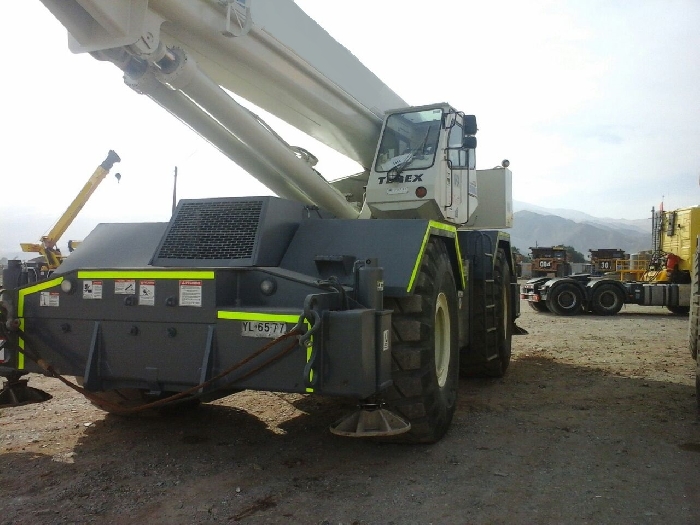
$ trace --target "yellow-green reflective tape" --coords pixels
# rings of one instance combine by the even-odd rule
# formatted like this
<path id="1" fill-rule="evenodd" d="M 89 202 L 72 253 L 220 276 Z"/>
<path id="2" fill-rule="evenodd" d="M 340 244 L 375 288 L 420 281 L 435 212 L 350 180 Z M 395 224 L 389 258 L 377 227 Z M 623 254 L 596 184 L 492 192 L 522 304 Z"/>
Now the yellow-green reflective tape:
<path id="1" fill-rule="evenodd" d="M 243 321 L 276 322 L 282 322 L 295 324 L 299 321 L 299 316 L 286 314 L 270 314 L 251 312 L 240 312 L 218 311 L 216 316 L 220 319 Z M 311 344 L 307 349 L 306 362 L 308 363 L 311 359 L 313 344 L 313 335 L 310 340 Z M 310 393 L 315 390 L 310 387 L 306 387 L 306 392 Z M 310 371 L 309 381 L 313 381 L 313 370 Z M 310 323 L 306 321 L 307 328 L 310 328 Z"/>
<path id="2" fill-rule="evenodd" d="M 196 279 L 209 280 L 214 279 L 214 271 L 152 271 L 148 270 L 138 271 L 100 270 L 85 270 L 77 272 L 77 277 L 81 279 L 179 279 L 183 280 Z"/>
<path id="3" fill-rule="evenodd" d="M 411 292 L 418 274 L 425 249 L 430 238 L 431 231 L 434 229 L 446 231 L 454 235 L 455 246 L 460 276 L 459 277 L 462 287 L 465 288 L 465 281 L 460 248 L 456 233 L 457 231 L 456 227 L 444 224 L 434 221 L 429 221 L 429 223 L 423 238 L 421 246 L 417 256 L 411 276 L 406 291 Z"/>
<path id="4" fill-rule="evenodd" d="M 19 290 L 18 297 L 17 315 L 20 323 L 20 330 L 23 331 L 25 326 L 24 319 L 24 305 L 26 296 L 60 285 L 63 281 L 63 277 L 60 277 L 25 288 Z M 24 352 L 18 352 L 17 367 L 18 370 L 23 370 L 25 366 L 25 359 Z M 24 350 L 25 346 L 25 341 L 21 336 L 18 341 L 20 349 Z"/>

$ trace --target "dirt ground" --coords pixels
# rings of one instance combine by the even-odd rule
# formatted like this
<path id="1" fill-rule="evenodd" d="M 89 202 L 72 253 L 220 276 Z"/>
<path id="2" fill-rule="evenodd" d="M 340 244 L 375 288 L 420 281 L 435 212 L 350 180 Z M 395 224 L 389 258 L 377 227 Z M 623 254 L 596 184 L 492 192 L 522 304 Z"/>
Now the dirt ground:
<path id="1" fill-rule="evenodd" d="M 589 316 L 566 318 L 536 313 L 523 303 L 520 324 L 530 334 L 514 338 L 513 361 L 504 379 L 462 379 L 457 410 L 450 432 L 440 443 L 428 446 L 390 445 L 334 436 L 327 428 L 347 408 L 325 399 L 288 394 L 242 393 L 179 416 L 133 419 L 106 415 L 54 379 L 36 376 L 30 382 L 55 396 L 45 403 L 0 410 L 0 524 L 105 523 L 199 523 L 220 522 L 305 524 L 630 523 L 700 524 L 700 427 L 694 389 L 694 363 L 687 348 L 687 319 L 674 316 L 662 308 L 629 306 L 612 319 Z"/>

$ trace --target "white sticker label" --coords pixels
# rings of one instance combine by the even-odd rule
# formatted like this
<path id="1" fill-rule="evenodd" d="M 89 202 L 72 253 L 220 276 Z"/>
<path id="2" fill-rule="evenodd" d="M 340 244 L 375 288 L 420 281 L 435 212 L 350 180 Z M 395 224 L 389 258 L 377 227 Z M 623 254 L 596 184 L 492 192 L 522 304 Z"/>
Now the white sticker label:
<path id="1" fill-rule="evenodd" d="M 155 305 L 155 281 L 150 280 L 146 281 L 140 281 L 139 286 L 139 305 Z"/>
<path id="2" fill-rule="evenodd" d="M 387 351 L 389 348 L 389 330 L 384 330 L 383 333 L 383 351 Z"/>
<path id="3" fill-rule="evenodd" d="M 83 299 L 102 299 L 102 281 L 89 281 L 85 280 L 87 281 L 83 281 Z"/>
<path id="4" fill-rule="evenodd" d="M 116 279 L 114 285 L 114 294 L 132 295 L 136 293 L 136 289 L 135 280 L 128 280 Z"/>
<path id="5" fill-rule="evenodd" d="M 59 296 L 60 298 L 59 292 L 40 292 L 40 297 L 39 306 L 46 307 L 58 307 L 60 301 Z"/>
<path id="6" fill-rule="evenodd" d="M 184 280 L 179 282 L 179 306 L 189 306 L 202 307 L 202 280 Z"/>
<path id="7" fill-rule="evenodd" d="M 4 363 L 7 359 L 5 350 L 4 346 L 6 342 L 6 339 L 0 339 L 0 363 Z"/>

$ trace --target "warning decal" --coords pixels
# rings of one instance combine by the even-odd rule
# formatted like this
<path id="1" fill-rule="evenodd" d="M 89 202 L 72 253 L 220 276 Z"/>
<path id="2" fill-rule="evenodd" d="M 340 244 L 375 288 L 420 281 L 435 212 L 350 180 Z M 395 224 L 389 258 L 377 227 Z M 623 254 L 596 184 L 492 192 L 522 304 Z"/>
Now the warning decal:
<path id="1" fill-rule="evenodd" d="M 151 280 L 145 280 L 139 282 L 139 305 L 155 305 L 155 281 Z"/>
<path id="2" fill-rule="evenodd" d="M 83 299 L 102 299 L 102 281 L 85 280 L 83 283 Z"/>
<path id="3" fill-rule="evenodd" d="M 136 294 L 136 289 L 135 280 L 131 280 L 117 279 L 114 283 L 114 294 L 123 294 L 127 295 Z"/>
<path id="4" fill-rule="evenodd" d="M 179 306 L 189 306 L 202 307 L 202 280 L 183 280 L 179 282 Z"/>
<path id="5" fill-rule="evenodd" d="M 39 306 L 55 307 L 59 307 L 59 292 L 41 292 L 40 297 Z"/>

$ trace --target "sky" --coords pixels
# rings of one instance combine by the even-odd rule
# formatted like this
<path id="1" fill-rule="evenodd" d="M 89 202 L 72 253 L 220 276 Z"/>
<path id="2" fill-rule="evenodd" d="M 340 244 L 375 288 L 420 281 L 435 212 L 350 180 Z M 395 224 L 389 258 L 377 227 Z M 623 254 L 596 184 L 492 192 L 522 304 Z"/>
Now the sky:
<path id="1" fill-rule="evenodd" d="M 478 125 L 477 169 L 490 168 L 508 158 L 513 175 L 513 199 L 542 207 L 576 209 L 597 217 L 642 219 L 663 201 L 665 210 L 700 204 L 700 11 L 698 0 L 459 0 L 350 2 L 340 15 L 338 3 L 325 0 L 297 0 L 297 4 L 412 106 L 445 101 L 466 113 L 476 114 Z M 4 3 L 1 12 L 7 22 L 0 33 L 4 62 L 0 94 L 2 105 L 0 255 L 20 256 L 19 242 L 35 242 L 49 231 L 111 148 L 122 157 L 59 242 L 84 238 L 98 222 L 168 221 L 171 213 L 173 173 L 178 168 L 178 198 L 266 195 L 271 192 L 153 102 L 125 86 L 117 67 L 68 51 L 65 29 L 38 0 Z M 318 170 L 330 180 L 360 171 L 356 164 L 264 112 L 259 112 L 287 141 L 312 151 L 319 159 Z"/>

